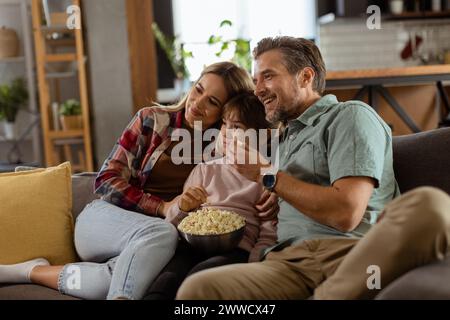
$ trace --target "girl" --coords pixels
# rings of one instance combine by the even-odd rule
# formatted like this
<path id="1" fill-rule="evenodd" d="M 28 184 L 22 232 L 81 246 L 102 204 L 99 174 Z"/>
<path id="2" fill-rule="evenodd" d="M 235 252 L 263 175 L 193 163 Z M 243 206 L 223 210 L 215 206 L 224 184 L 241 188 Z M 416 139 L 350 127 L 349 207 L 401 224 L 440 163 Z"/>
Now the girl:
<path id="1" fill-rule="evenodd" d="M 263 187 L 258 183 L 250 181 L 241 175 L 232 167 L 231 163 L 236 160 L 234 155 L 230 153 L 231 149 L 225 130 L 269 129 L 269 124 L 265 118 L 264 106 L 253 93 L 243 93 L 231 99 L 224 107 L 221 131 L 221 138 L 216 145 L 216 150 L 222 152 L 224 157 L 201 164 L 195 167 L 184 185 L 184 191 L 182 195 L 175 199 L 175 202 L 167 212 L 166 219 L 176 225 L 186 216 L 187 212 L 195 210 L 201 206 L 209 206 L 220 209 L 233 211 L 245 217 L 247 222 L 244 237 L 236 249 L 223 254 L 212 256 L 205 256 L 192 249 L 186 243 L 180 243 L 174 256 L 151 286 L 147 299 L 174 299 L 178 288 L 186 277 L 196 272 L 206 269 L 227 264 L 258 261 L 263 249 L 276 243 L 276 235 L 275 224 L 273 220 L 264 221 L 258 218 L 255 206 L 264 192 Z"/>

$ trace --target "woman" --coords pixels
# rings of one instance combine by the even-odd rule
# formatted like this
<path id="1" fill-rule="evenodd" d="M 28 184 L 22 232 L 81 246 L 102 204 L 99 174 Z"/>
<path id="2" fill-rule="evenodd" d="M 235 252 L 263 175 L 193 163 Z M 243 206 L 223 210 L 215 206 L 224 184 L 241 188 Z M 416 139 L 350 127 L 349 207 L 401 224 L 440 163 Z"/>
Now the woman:
<path id="1" fill-rule="evenodd" d="M 258 219 L 255 205 L 265 191 L 259 183 L 250 181 L 236 171 L 231 164 L 236 162 L 236 151 L 227 147 L 234 142 L 229 139 L 240 131 L 250 133 L 253 129 L 256 133 L 268 129 L 270 125 L 265 118 L 264 106 L 252 92 L 245 92 L 234 97 L 227 102 L 223 109 L 223 122 L 221 130 L 221 138 L 217 141 L 216 150 L 222 157 L 196 166 L 189 176 L 184 186 L 184 192 L 166 214 L 166 219 L 176 225 L 185 218 L 187 212 L 196 211 L 200 206 L 236 212 L 245 218 L 246 224 L 243 238 L 236 248 L 225 253 L 212 255 L 205 255 L 197 252 L 188 245 L 182 242 L 178 245 L 175 255 L 152 284 L 146 297 L 153 300 L 174 299 L 177 291 L 183 280 L 187 277 L 199 271 L 228 264 L 252 262 L 259 261 L 264 249 L 276 243 L 276 228 L 273 221 Z"/>
<path id="2" fill-rule="evenodd" d="M 177 231 L 173 225 L 163 219 L 174 197 L 182 193 L 184 182 L 196 164 L 187 164 L 175 165 L 171 159 L 171 151 L 178 142 L 171 140 L 171 134 L 178 128 L 184 128 L 193 133 L 195 121 L 201 121 L 203 130 L 219 125 L 222 114 L 222 107 L 228 100 L 239 92 L 253 89 L 253 83 L 247 72 L 229 61 L 211 65 L 205 69 L 188 94 L 179 104 L 167 107 L 159 106 L 141 109 L 135 116 L 125 130 L 99 172 L 95 183 L 96 193 L 101 194 L 103 199 L 89 203 L 78 217 L 75 226 L 75 245 L 82 262 L 59 266 L 50 266 L 46 260 L 42 258 L 11 266 L 0 266 L 0 282 L 30 282 L 56 289 L 63 293 L 86 299 L 141 299 L 149 286 L 174 254 L 178 238 Z M 267 210 L 270 205 L 267 195 L 261 199 L 261 211 Z M 263 214 L 270 214 L 274 211 L 273 207 Z"/>

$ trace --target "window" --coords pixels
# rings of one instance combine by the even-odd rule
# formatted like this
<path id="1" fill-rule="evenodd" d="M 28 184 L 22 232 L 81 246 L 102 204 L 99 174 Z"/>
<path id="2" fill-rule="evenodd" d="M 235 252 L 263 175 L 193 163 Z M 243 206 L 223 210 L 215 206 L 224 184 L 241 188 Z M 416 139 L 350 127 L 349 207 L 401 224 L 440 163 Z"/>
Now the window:
<path id="1" fill-rule="evenodd" d="M 227 39 L 239 37 L 251 40 L 252 49 L 261 38 L 268 36 L 287 35 L 314 39 L 316 35 L 316 0 L 193 0 L 173 0 L 174 28 L 175 32 L 185 44 L 185 48 L 193 52 L 194 59 L 187 59 L 187 65 L 191 75 L 191 80 L 197 79 L 204 66 L 219 61 L 231 58 L 231 52 L 221 58 L 214 56 L 219 48 L 207 45 L 207 41 L 211 35 L 221 34 Z M 219 29 L 220 22 L 226 19 L 232 21 L 234 25 L 224 27 Z"/>

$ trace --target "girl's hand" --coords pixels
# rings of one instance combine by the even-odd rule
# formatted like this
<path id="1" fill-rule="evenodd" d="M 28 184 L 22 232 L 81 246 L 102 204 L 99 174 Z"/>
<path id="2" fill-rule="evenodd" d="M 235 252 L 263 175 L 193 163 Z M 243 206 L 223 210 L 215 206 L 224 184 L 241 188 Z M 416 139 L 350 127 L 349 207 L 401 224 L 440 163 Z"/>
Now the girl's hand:
<path id="1" fill-rule="evenodd" d="M 234 154 L 232 154 L 234 161 L 232 165 L 239 173 L 251 181 L 257 182 L 261 182 L 262 174 L 266 171 L 270 170 L 271 166 L 267 159 L 266 159 L 256 150 L 238 140 L 234 140 L 235 147 L 233 148 Z"/>
<path id="2" fill-rule="evenodd" d="M 255 208 L 259 211 L 257 214 L 260 219 L 265 220 L 276 220 L 279 210 L 278 200 L 278 196 L 274 193 L 271 192 L 267 190 L 265 190 L 262 195 L 261 197 L 255 206 Z"/>
<path id="3" fill-rule="evenodd" d="M 207 193 L 205 189 L 201 186 L 197 186 L 193 187 L 190 187 L 186 190 L 183 193 L 180 197 L 178 201 L 178 205 L 181 211 L 188 212 L 193 210 L 199 208 L 201 204 L 207 202 Z"/>

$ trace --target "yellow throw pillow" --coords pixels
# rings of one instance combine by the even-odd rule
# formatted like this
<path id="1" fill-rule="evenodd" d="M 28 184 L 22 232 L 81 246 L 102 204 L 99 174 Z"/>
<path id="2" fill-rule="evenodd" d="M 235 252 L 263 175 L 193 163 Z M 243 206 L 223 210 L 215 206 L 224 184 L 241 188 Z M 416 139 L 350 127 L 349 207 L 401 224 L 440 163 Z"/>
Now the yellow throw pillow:
<path id="1" fill-rule="evenodd" d="M 28 171 L 0 174 L 0 264 L 13 264 L 40 257 L 44 257 L 53 265 L 59 265 L 77 261 L 73 240 L 73 234 L 74 226 L 71 211 L 72 204 L 71 173 L 70 163 L 66 162 L 58 166 L 45 169 L 39 169 Z"/>

